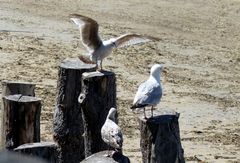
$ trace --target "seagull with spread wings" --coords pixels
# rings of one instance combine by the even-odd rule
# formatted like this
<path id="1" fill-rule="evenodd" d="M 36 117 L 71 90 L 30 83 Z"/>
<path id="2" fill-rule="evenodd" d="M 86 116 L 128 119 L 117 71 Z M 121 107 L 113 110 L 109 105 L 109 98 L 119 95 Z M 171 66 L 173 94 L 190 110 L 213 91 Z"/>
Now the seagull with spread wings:
<path id="1" fill-rule="evenodd" d="M 151 67 L 150 76 L 146 81 L 141 84 L 140 85 L 136 94 L 133 103 L 133 107 L 132 105 L 131 109 L 142 108 L 143 108 L 144 112 L 144 118 L 147 119 L 145 112 L 145 107 L 151 107 L 151 112 L 153 117 L 153 108 L 160 102 L 162 95 L 162 89 L 160 81 L 160 73 L 162 69 L 162 65 L 158 64 L 156 64 Z"/>
<path id="2" fill-rule="evenodd" d="M 153 40 L 157 40 L 159 39 L 150 36 L 146 36 L 137 34 L 125 34 L 120 36 L 116 38 L 112 38 L 108 40 L 104 41 L 102 41 L 98 33 L 98 23 L 94 20 L 88 17 L 82 15 L 76 14 L 70 14 L 70 19 L 78 26 L 80 30 L 80 34 L 82 43 L 87 50 L 89 55 L 90 63 L 96 63 L 96 64 L 98 68 L 98 61 L 100 61 L 100 70 L 102 70 L 102 62 L 104 58 L 111 54 L 113 48 L 123 47 L 136 44 L 141 43 L 147 42 Z M 87 62 L 86 58 L 82 57 L 81 55 L 80 59 L 86 62 Z"/>

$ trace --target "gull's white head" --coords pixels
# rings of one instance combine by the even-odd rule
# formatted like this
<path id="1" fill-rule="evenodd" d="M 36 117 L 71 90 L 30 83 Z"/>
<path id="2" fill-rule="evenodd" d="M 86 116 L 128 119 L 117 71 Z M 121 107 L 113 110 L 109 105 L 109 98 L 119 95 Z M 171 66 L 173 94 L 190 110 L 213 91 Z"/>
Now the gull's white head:
<path id="1" fill-rule="evenodd" d="M 115 38 L 111 38 L 110 40 L 109 38 L 109 45 L 110 43 L 112 47 L 115 48 L 117 47 L 116 43 L 116 39 Z"/>
<path id="2" fill-rule="evenodd" d="M 157 81 L 160 81 L 160 74 L 163 67 L 161 64 L 156 64 L 151 67 L 150 76 L 154 77 Z"/>
<path id="3" fill-rule="evenodd" d="M 116 43 L 116 39 L 112 38 L 111 39 L 103 41 L 103 45 L 108 46 L 112 48 L 116 48 L 117 47 Z"/>

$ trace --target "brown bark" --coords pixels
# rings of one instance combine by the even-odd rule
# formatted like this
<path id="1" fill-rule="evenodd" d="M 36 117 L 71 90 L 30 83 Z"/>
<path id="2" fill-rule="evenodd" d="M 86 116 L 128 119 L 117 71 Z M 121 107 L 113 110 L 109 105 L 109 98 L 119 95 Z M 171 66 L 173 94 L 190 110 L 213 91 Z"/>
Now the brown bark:
<path id="1" fill-rule="evenodd" d="M 9 96 L 4 96 L 3 99 L 4 106 L 3 113 L 3 121 L 4 129 L 2 133 L 2 137 L 4 137 L 4 147 L 8 149 L 12 149 L 22 144 L 28 143 L 39 142 L 40 140 L 40 122 L 41 104 L 41 100 L 38 98 L 30 96 L 15 95 L 11 95 Z"/>
<path id="2" fill-rule="evenodd" d="M 139 117 L 140 126 L 141 138 L 140 144 L 142 153 L 142 159 L 143 163 L 182 163 L 186 161 L 184 161 L 183 150 L 181 144 L 180 137 L 178 120 L 179 116 L 179 114 L 173 111 L 166 111 L 160 110 L 162 111 L 154 111 L 155 115 L 153 117 L 146 120 L 143 116 Z M 150 115 L 149 111 L 147 117 L 151 117 L 151 113 Z"/>
<path id="3" fill-rule="evenodd" d="M 78 97 L 81 91 L 81 83 L 82 73 L 96 70 L 96 66 L 91 64 L 86 64 L 81 61 L 77 58 L 73 58 L 75 59 L 70 59 L 64 60 L 61 64 L 59 68 L 57 92 L 57 102 L 56 107 L 54 113 L 54 122 L 53 126 L 54 134 L 54 139 L 57 143 L 59 148 L 59 163 L 78 163 L 85 158 L 84 153 L 84 142 L 82 137 L 84 130 L 83 131 L 82 113 L 80 108 L 80 104 L 78 102 Z"/>
<path id="4" fill-rule="evenodd" d="M 86 157 L 94 153 L 105 150 L 109 148 L 107 144 L 102 140 L 101 135 L 101 129 L 106 119 L 108 113 L 111 107 L 116 107 L 116 81 L 115 74 L 111 72 L 105 71 L 101 71 L 103 72 L 99 72 L 85 73 L 83 74 L 82 91 L 79 97 L 79 101 L 81 108 L 83 112 L 84 132 L 85 153 Z"/>

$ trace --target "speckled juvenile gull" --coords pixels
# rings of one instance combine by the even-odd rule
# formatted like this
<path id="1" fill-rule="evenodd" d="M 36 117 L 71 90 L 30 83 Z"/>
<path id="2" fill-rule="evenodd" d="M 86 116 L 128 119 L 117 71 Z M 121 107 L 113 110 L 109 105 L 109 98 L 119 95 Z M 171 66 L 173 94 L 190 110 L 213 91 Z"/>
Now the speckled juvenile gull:
<path id="1" fill-rule="evenodd" d="M 145 112 L 145 107 L 151 106 L 152 117 L 153 115 L 153 107 L 154 107 L 160 102 L 162 95 L 162 89 L 160 81 L 160 73 L 162 69 L 162 65 L 158 64 L 156 64 L 151 67 L 151 69 L 150 76 L 147 81 L 146 81 L 140 85 L 138 89 L 133 102 L 133 107 L 132 105 L 131 109 L 142 108 L 144 109 L 144 117 L 147 118 Z"/>
<path id="2" fill-rule="evenodd" d="M 80 30 L 80 34 L 82 43 L 87 50 L 88 51 L 89 59 L 98 66 L 98 61 L 100 61 L 100 69 L 102 69 L 102 62 L 104 58 L 111 54 L 112 51 L 114 47 L 124 47 L 130 45 L 147 42 L 153 40 L 157 40 L 159 39 L 153 37 L 140 35 L 138 34 L 126 34 L 119 36 L 121 37 L 114 38 L 104 41 L 101 40 L 98 33 L 98 23 L 94 20 L 88 17 L 82 15 L 76 14 L 70 14 L 70 19 L 78 26 Z M 79 58 L 86 62 L 87 60 L 82 57 L 82 56 Z"/>
<path id="3" fill-rule="evenodd" d="M 119 149 L 121 152 L 123 141 L 123 137 L 122 132 L 120 128 L 116 123 L 115 115 L 117 111 L 116 110 L 115 108 L 111 108 L 109 112 L 105 122 L 101 129 L 101 134 L 103 141 L 113 148 L 118 151 Z"/>

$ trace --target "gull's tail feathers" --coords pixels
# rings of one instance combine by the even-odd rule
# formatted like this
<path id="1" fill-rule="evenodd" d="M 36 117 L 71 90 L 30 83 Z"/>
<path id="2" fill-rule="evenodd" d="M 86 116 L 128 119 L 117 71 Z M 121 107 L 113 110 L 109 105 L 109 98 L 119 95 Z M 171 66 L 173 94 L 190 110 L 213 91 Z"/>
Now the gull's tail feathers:
<path id="1" fill-rule="evenodd" d="M 85 56 L 82 55 L 78 57 L 79 59 L 85 63 L 90 64 L 96 64 L 96 63 L 92 61 L 88 58 Z"/>

